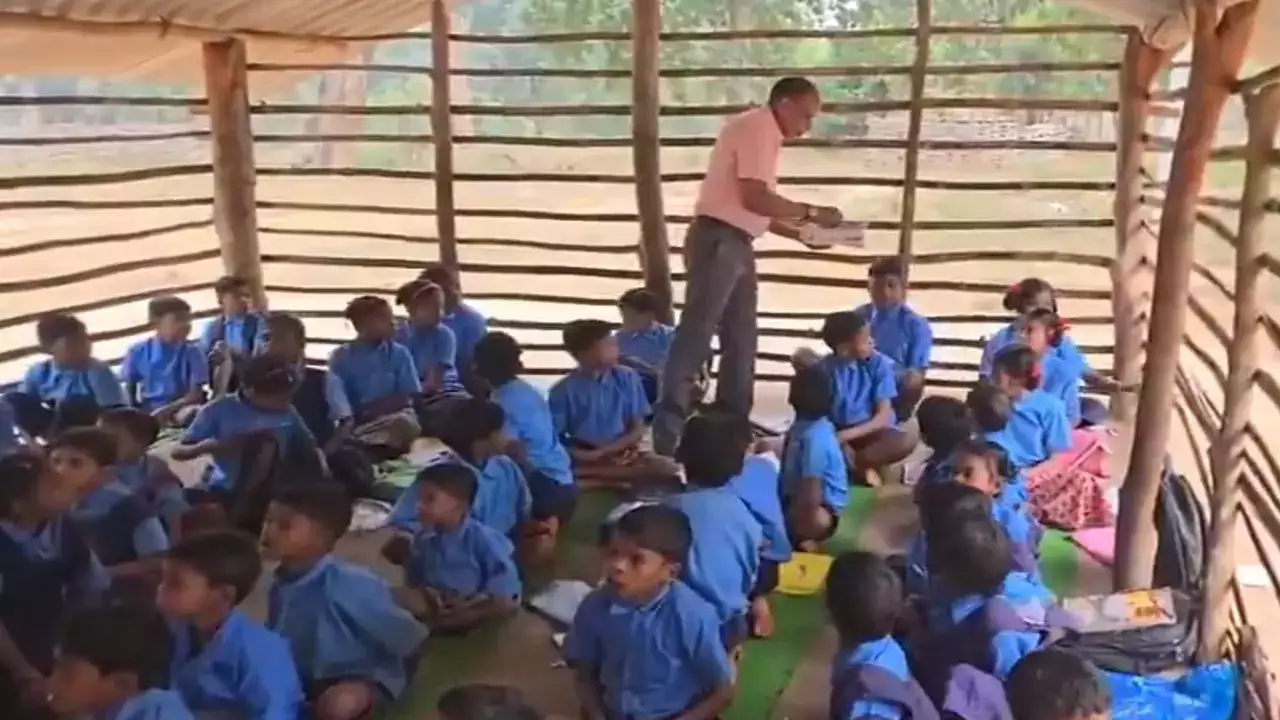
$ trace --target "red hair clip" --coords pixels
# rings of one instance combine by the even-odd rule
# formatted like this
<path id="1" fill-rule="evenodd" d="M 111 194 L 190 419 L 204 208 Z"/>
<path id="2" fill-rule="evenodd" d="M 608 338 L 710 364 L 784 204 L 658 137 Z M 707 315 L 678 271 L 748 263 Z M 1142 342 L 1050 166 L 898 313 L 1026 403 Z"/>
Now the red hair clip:
<path id="1" fill-rule="evenodd" d="M 1012 284 L 1008 289 L 1007 292 L 1012 293 L 1017 293 L 1021 292 L 1022 288 L 1021 283 L 1020 282 Z"/>

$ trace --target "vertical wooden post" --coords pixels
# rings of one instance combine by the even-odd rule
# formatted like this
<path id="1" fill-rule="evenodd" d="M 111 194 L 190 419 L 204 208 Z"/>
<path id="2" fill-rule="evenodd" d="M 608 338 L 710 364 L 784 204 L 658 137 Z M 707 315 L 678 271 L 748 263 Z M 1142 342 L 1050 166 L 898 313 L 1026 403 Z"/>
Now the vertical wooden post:
<path id="1" fill-rule="evenodd" d="M 1211 453 L 1213 489 L 1205 601 L 1202 610 L 1200 658 L 1204 663 L 1221 658 L 1230 621 L 1231 584 L 1235 569 L 1235 536 L 1246 428 L 1249 422 L 1252 389 L 1258 362 L 1256 342 L 1262 308 L 1258 286 L 1259 276 L 1263 269 L 1262 230 L 1271 188 L 1271 171 L 1269 160 L 1276 147 L 1275 134 L 1280 121 L 1280 85 L 1271 85 L 1254 94 L 1243 96 L 1248 123 L 1246 166 L 1236 249 L 1235 290 L 1236 299 L 1232 340 L 1228 350 L 1228 375 L 1225 388 L 1222 426 Z"/>
<path id="2" fill-rule="evenodd" d="M 1157 542 L 1153 519 L 1174 402 L 1174 383 L 1179 361 L 1187 306 L 1197 204 L 1219 119 L 1242 63 L 1257 10 L 1257 0 L 1252 0 L 1228 7 L 1219 23 L 1217 0 L 1196 0 L 1195 44 L 1187 104 L 1177 138 L 1161 224 L 1148 349 L 1129 465 L 1120 495 L 1115 572 L 1117 590 L 1150 587 Z"/>
<path id="3" fill-rule="evenodd" d="M 661 0 L 634 0 L 633 5 L 632 39 L 633 55 L 633 73 L 632 140 L 636 195 L 641 232 L 639 254 L 646 288 L 658 296 L 661 302 L 660 320 L 669 323 L 673 321 L 670 263 L 660 172 L 660 58 Z"/>
<path id="4" fill-rule="evenodd" d="M 910 79 L 910 103 L 904 163 L 904 183 L 902 192 L 898 254 L 904 268 L 908 270 L 913 253 L 914 226 L 923 117 L 923 100 L 931 47 L 931 0 L 916 0 L 916 20 L 915 53 Z"/>
<path id="5" fill-rule="evenodd" d="M 434 151 L 435 197 L 439 260 L 445 267 L 456 273 L 459 265 L 458 256 L 454 188 L 453 142 L 451 108 L 450 10 L 446 0 L 434 0 L 432 7 L 431 34 L 432 58 L 432 94 L 431 121 Z"/>
<path id="6" fill-rule="evenodd" d="M 254 305 L 265 310 L 266 306 L 256 213 L 256 171 L 247 84 L 246 49 L 243 41 L 235 39 L 203 43 L 203 65 L 211 136 L 214 189 L 214 221 L 226 273 L 248 280 Z"/>

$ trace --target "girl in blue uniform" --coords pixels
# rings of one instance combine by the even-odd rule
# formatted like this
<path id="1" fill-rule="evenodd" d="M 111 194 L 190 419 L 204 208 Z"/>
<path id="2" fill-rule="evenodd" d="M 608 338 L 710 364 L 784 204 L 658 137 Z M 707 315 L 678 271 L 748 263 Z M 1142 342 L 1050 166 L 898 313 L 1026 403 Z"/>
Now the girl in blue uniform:
<path id="1" fill-rule="evenodd" d="M 1003 447 L 1015 469 L 1024 470 L 1047 460 L 1052 454 L 1069 450 L 1071 442 L 1070 431 L 1066 408 L 1061 401 L 1040 389 L 1041 377 L 1036 354 L 1026 346 L 1016 345 L 1000 350 L 993 362 L 993 384 L 1008 396 L 1010 403 L 1009 420 L 1003 429 L 985 432 L 985 438 Z"/>

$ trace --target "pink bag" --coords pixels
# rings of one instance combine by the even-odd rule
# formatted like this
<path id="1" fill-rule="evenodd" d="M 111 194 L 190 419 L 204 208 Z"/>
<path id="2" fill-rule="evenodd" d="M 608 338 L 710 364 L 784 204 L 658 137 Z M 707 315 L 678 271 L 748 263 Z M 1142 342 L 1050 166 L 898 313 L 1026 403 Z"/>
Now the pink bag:
<path id="1" fill-rule="evenodd" d="M 1109 481 L 1106 463 L 1108 452 L 1108 435 L 1098 430 L 1078 429 L 1073 432 L 1071 448 L 1028 470 L 1026 477 L 1031 510 L 1042 524 L 1067 531 L 1093 527 L 1107 527 L 1114 524 L 1115 514 L 1105 494 Z"/>

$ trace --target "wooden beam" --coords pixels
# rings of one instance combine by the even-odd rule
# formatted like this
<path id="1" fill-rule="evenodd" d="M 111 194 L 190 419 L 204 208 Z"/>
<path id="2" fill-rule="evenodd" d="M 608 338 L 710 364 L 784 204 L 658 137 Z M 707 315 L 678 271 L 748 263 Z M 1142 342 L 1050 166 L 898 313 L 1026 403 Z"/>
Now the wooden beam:
<path id="1" fill-rule="evenodd" d="M 214 188 L 213 215 L 225 272 L 248 281 L 253 302 L 260 310 L 267 307 L 263 281 L 256 212 L 256 174 L 247 81 L 245 44 L 241 39 L 203 43 L 203 61 L 211 138 Z"/>
<path id="2" fill-rule="evenodd" d="M 454 174 L 450 68 L 451 52 L 449 37 L 450 13 L 446 0 L 435 0 L 432 4 L 432 28 L 431 43 L 433 67 L 431 121 L 434 151 L 435 189 L 435 202 L 439 248 L 439 261 L 453 273 L 457 273 L 459 264 L 457 246 L 456 215 L 454 191 Z"/>
<path id="3" fill-rule="evenodd" d="M 1258 279 L 1264 268 L 1262 233 L 1271 186 L 1271 169 L 1267 161 L 1276 147 L 1275 134 L 1280 122 L 1280 85 L 1269 85 L 1259 92 L 1243 96 L 1248 124 L 1248 139 L 1236 255 L 1234 328 L 1228 354 L 1228 374 L 1225 388 L 1222 425 L 1211 454 L 1213 485 L 1211 528 L 1207 556 L 1209 560 L 1201 626 L 1200 658 L 1202 662 L 1217 661 L 1225 651 L 1224 641 L 1230 626 L 1231 588 L 1235 570 L 1235 540 L 1246 431 L 1249 422 L 1252 390 L 1258 365 L 1257 340 L 1262 309 Z"/>
<path id="4" fill-rule="evenodd" d="M 1189 96 L 1177 137 L 1158 241 L 1158 254 L 1144 382 L 1140 395 L 1129 465 L 1120 493 L 1115 572 L 1116 589 L 1121 590 L 1150 587 L 1157 546 L 1154 512 L 1167 448 L 1188 299 L 1197 203 L 1219 121 L 1241 66 L 1252 31 L 1258 3 L 1252 0 L 1229 7 L 1219 20 L 1216 0 L 1196 0 L 1196 18 Z"/>
<path id="5" fill-rule="evenodd" d="M 633 55 L 632 142 L 636 198 L 641 230 L 639 253 L 646 288 L 660 298 L 660 321 L 670 323 L 674 320 L 669 248 L 664 211 L 660 162 L 660 58 L 661 0 L 634 0 L 633 5 L 632 40 Z"/>
<path id="6" fill-rule="evenodd" d="M 898 254 L 904 269 L 908 269 L 913 252 L 913 240 L 920 153 L 926 80 L 928 71 L 931 44 L 932 10 L 931 0 L 916 0 L 916 17 L 915 54 L 910 77 L 910 107 L 908 113 L 907 145 L 904 157 L 904 182 L 902 190 Z"/>

